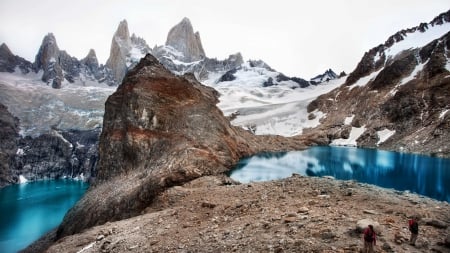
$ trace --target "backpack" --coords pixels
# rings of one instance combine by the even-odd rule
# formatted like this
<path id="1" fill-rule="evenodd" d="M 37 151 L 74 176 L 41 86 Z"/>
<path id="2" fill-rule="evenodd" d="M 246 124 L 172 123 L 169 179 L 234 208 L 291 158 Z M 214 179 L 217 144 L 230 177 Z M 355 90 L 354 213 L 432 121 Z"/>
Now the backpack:
<path id="1" fill-rule="evenodd" d="M 364 234 L 364 240 L 367 242 L 372 242 L 374 240 L 373 231 L 372 232 L 369 228 Z"/>
<path id="2" fill-rule="evenodd" d="M 416 221 L 412 221 L 412 224 L 410 226 L 410 232 L 414 234 L 418 234 L 418 223 Z"/>

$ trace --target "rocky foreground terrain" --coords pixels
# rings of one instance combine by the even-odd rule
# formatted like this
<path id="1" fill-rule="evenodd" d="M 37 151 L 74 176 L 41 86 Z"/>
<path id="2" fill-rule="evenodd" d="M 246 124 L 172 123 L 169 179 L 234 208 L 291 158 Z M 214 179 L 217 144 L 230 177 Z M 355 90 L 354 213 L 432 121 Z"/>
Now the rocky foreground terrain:
<path id="1" fill-rule="evenodd" d="M 445 243 L 449 243 L 447 226 L 450 222 L 450 205 L 446 202 L 440 202 L 410 194 L 380 189 L 376 187 L 324 178 L 309 178 L 297 176 L 284 180 L 263 183 L 237 184 L 225 175 L 240 158 L 264 151 L 300 150 L 315 142 L 304 137 L 257 136 L 238 127 L 234 127 L 215 105 L 218 100 L 216 91 L 199 83 L 192 75 L 175 76 L 149 53 L 125 78 L 118 90 L 108 98 L 99 148 L 98 171 L 96 181 L 81 200 L 69 211 L 59 227 L 28 248 L 25 252 L 227 252 L 357 252 L 361 243 L 359 230 L 355 229 L 359 220 L 370 218 L 380 233 L 379 248 L 385 252 L 426 252 L 431 251 L 446 252 Z M 422 216 L 421 237 L 416 247 L 407 246 L 407 218 L 413 215 Z"/>
<path id="2" fill-rule="evenodd" d="M 340 181 L 328 178 L 308 178 L 295 175 L 288 179 L 263 183 L 235 184 L 227 177 L 203 177 L 181 186 L 172 187 L 161 194 L 139 216 L 90 228 L 82 233 L 60 239 L 47 252 L 358 252 L 362 246 L 361 233 L 357 226 L 367 226 L 367 222 L 380 225 L 375 226 L 379 234 L 376 252 L 449 252 L 450 235 L 448 225 L 450 221 L 450 203 L 436 201 L 410 193 L 393 191 L 351 181 Z M 414 215 L 422 217 L 420 224 L 420 234 L 416 246 L 408 245 L 409 233 L 407 229 L 408 218 Z"/>

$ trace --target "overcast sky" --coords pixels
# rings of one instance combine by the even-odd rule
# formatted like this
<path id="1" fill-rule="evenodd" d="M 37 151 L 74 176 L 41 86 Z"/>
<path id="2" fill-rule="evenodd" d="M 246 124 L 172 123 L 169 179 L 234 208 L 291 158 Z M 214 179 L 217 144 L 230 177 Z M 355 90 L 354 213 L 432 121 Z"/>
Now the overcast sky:
<path id="1" fill-rule="evenodd" d="M 274 1 L 256 0 L 110 0 L 41 0 L 37 1 L 23 0 L 0 0 L 0 43 L 6 43 L 13 53 L 33 61 L 43 38 L 48 32 L 53 32 L 56 38 L 59 48 L 80 59 L 86 56 L 90 48 L 95 49 L 100 63 L 105 63 L 108 57 L 112 37 L 120 21 L 126 18 L 130 32 L 144 38 L 151 47 L 164 44 L 168 31 L 185 17 L 190 19 L 195 31 L 199 31 L 207 57 L 222 59 L 235 52 L 241 52 L 245 59 L 261 59 L 277 70 L 291 76 L 298 76 L 308 79 L 331 68 L 336 72 L 344 71 L 351 72 L 367 50 L 383 42 L 391 35 L 401 29 L 415 26 L 422 22 L 429 22 L 437 15 L 448 10 L 450 5 L 448 0 L 313 0 L 309 1 L 279 0 Z"/>

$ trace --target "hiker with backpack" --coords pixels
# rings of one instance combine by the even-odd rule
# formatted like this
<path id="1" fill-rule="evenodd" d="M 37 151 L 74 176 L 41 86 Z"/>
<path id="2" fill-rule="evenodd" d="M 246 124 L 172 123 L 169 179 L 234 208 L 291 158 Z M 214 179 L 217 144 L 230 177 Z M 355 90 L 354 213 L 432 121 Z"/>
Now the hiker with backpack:
<path id="1" fill-rule="evenodd" d="M 364 230 L 363 234 L 364 248 L 363 253 L 373 253 L 374 251 L 374 246 L 376 246 L 376 234 L 374 230 L 373 225 L 368 225 L 368 227 Z"/>
<path id="2" fill-rule="evenodd" d="M 411 232 L 410 240 L 410 244 L 414 246 L 418 236 L 419 229 L 417 220 L 419 220 L 415 217 L 412 217 L 408 222 L 409 227 L 409 231 Z"/>

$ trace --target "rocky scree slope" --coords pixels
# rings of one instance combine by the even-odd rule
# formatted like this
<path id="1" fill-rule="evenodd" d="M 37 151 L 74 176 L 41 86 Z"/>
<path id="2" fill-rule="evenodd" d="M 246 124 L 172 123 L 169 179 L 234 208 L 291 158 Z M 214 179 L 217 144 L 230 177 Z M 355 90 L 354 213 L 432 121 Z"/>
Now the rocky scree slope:
<path id="1" fill-rule="evenodd" d="M 235 184 L 225 177 L 215 176 L 201 177 L 183 185 L 169 188 L 157 197 L 139 216 L 90 228 L 78 234 L 59 239 L 46 252 L 217 252 L 359 252 L 362 247 L 362 230 L 370 223 L 374 225 L 378 235 L 376 252 L 448 252 L 450 245 L 450 204 L 403 192 L 397 192 L 351 181 L 340 181 L 328 178 L 303 177 L 296 175 L 286 179 L 261 183 Z M 408 245 L 409 233 L 407 227 L 407 220 L 414 215 L 421 217 L 419 238 L 415 246 Z"/>
<path id="2" fill-rule="evenodd" d="M 67 214 L 57 232 L 57 238 L 80 232 L 84 229 L 107 222 L 131 217 L 139 214 L 150 204 L 157 195 L 167 188 L 185 183 L 197 178 L 208 175 L 219 175 L 228 171 L 241 157 L 264 151 L 275 151 L 301 149 L 305 147 L 302 140 L 277 136 L 255 136 L 240 128 L 231 126 L 228 120 L 216 106 L 218 93 L 214 89 L 201 85 L 192 75 L 176 76 L 166 69 L 149 53 L 126 77 L 115 93 L 107 99 L 103 128 L 99 145 L 100 159 L 98 165 L 97 182 L 89 189 L 85 195 Z"/>
<path id="3" fill-rule="evenodd" d="M 450 53 L 450 32 L 445 33 L 442 37 L 436 38 L 424 46 L 398 49 L 393 48 L 411 37 L 418 36 L 432 29 L 439 29 L 443 26 L 449 27 L 450 11 L 439 16 L 429 23 L 400 32 L 388 39 L 386 43 L 372 49 L 366 53 L 357 67 L 348 77 L 346 81 L 342 86 L 327 94 L 320 96 L 308 106 L 308 112 L 321 111 L 327 115 L 321 119 L 321 125 L 306 132 L 310 139 L 316 139 L 319 144 L 326 145 L 355 138 L 357 146 L 368 147 L 377 147 L 400 151 L 424 153 L 446 157 L 450 157 L 450 112 L 450 69 L 449 65 Z M 389 133 L 389 138 L 383 138 L 383 133 Z M 361 135 L 353 135 L 359 131 Z"/>

